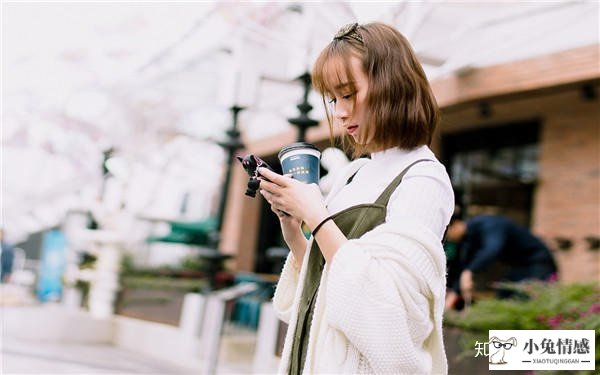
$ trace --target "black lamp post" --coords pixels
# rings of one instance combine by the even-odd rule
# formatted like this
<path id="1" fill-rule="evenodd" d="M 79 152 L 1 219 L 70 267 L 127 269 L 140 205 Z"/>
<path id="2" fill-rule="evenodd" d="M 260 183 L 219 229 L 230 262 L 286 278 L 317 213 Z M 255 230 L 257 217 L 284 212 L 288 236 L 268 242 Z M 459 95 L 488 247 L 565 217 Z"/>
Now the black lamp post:
<path id="1" fill-rule="evenodd" d="M 231 257 L 231 255 L 223 254 L 218 250 L 219 243 L 221 238 L 220 234 L 222 226 L 226 201 L 230 183 L 233 161 L 233 157 L 236 151 L 244 146 L 240 139 L 240 133 L 238 129 L 238 118 L 239 112 L 244 108 L 235 105 L 230 108 L 233 115 L 233 120 L 232 127 L 226 131 L 226 140 L 216 143 L 225 149 L 226 153 L 226 170 L 225 179 L 222 188 L 216 220 L 216 227 L 208 233 L 208 248 L 200 252 L 200 258 L 206 262 L 206 271 L 209 276 L 209 282 L 204 291 L 214 290 L 218 287 L 217 274 L 222 269 L 223 261 Z"/>
<path id="2" fill-rule="evenodd" d="M 314 108 L 308 103 L 308 95 L 310 91 L 311 81 L 310 73 L 306 72 L 296 79 L 303 83 L 304 87 L 303 101 L 299 104 L 297 106 L 301 114 L 297 117 L 288 119 L 289 122 L 298 128 L 299 131 L 298 136 L 298 142 L 304 142 L 305 140 L 306 130 L 311 127 L 316 126 L 320 123 L 316 120 L 312 119 L 308 117 L 308 113 Z"/>
<path id="3" fill-rule="evenodd" d="M 217 143 L 226 150 L 226 160 L 227 166 L 224 183 L 223 183 L 219 206 L 217 214 L 217 219 L 216 232 L 211 240 L 211 247 L 216 249 L 218 246 L 220 238 L 219 237 L 222 226 L 226 201 L 230 183 L 233 164 L 233 158 L 236 151 L 245 147 L 244 146 L 240 139 L 240 133 L 238 129 L 238 114 L 245 108 L 235 105 L 230 108 L 233 116 L 233 121 L 232 126 L 226 133 L 228 138 L 223 141 Z"/>

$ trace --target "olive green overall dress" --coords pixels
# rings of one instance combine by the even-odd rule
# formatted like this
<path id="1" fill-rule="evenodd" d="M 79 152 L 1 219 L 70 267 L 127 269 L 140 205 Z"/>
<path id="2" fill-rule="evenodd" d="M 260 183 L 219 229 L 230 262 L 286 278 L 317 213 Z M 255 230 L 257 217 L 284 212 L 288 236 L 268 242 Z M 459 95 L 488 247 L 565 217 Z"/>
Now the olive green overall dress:
<path id="1" fill-rule="evenodd" d="M 311 323 L 315 306 L 317 291 L 325 262 L 317 242 L 313 240 L 309 255 L 305 280 L 299 305 L 298 318 L 295 329 L 290 358 L 289 373 L 293 375 L 300 374 L 305 363 Z M 385 222 L 388 201 L 406 173 L 414 164 L 424 161 L 432 161 L 429 159 L 419 159 L 408 166 L 388 185 L 373 204 L 359 204 L 345 209 L 332 216 L 333 221 L 348 239 L 355 239 Z M 354 175 L 346 182 L 348 183 L 353 179 Z"/>

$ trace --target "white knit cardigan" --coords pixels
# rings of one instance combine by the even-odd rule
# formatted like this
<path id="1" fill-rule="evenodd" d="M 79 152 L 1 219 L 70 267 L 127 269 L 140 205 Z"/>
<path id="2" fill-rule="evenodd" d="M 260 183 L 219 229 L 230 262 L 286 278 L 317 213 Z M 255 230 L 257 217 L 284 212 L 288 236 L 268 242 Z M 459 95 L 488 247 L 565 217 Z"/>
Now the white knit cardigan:
<path id="1" fill-rule="evenodd" d="M 318 291 L 303 373 L 308 374 L 316 373 L 329 374 L 339 373 L 416 374 L 447 374 L 447 363 L 442 336 L 442 319 L 445 290 L 445 256 L 439 238 L 425 226 L 414 224 L 400 226 L 384 223 L 358 239 L 350 240 L 337 251 L 330 266 L 324 268 Z M 279 373 L 287 373 L 301 294 L 309 256 L 304 256 L 302 266 L 298 270 L 291 251 L 283 269 L 273 300 L 275 310 L 281 320 L 289 324 L 279 369 Z M 351 163 L 328 196 L 327 202 L 343 187 L 346 179 L 368 161 L 362 158 Z M 307 244 L 310 250 L 312 240 Z"/>

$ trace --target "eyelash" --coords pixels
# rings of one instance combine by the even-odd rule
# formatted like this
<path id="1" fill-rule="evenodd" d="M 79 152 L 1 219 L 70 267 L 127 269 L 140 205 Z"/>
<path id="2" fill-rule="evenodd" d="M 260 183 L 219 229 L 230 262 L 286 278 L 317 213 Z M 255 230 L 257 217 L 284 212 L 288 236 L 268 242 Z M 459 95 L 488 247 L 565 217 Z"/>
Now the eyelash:
<path id="1" fill-rule="evenodd" d="M 342 99 L 349 99 L 357 93 L 354 92 L 347 95 L 342 96 Z M 334 104 L 338 101 L 337 100 L 336 98 L 332 98 L 328 100 L 329 105 L 330 104 Z"/>

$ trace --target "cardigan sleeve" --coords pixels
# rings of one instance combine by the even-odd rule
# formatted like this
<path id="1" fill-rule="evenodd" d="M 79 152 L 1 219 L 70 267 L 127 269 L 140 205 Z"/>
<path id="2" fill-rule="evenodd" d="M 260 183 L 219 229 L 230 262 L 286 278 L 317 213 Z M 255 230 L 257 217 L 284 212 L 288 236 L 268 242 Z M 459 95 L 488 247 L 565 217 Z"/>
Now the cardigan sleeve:
<path id="1" fill-rule="evenodd" d="M 436 337 L 441 330 L 441 316 L 434 316 L 435 303 L 444 298 L 445 281 L 443 253 L 442 245 L 426 244 L 399 234 L 385 233 L 388 224 L 384 224 L 359 239 L 349 241 L 338 250 L 331 263 L 326 284 L 325 320 L 332 327 L 343 332 L 352 345 L 365 356 L 376 373 L 430 373 L 437 367 L 431 362 L 439 361 L 427 347 L 430 335 Z"/>
<path id="2" fill-rule="evenodd" d="M 274 311 L 279 318 L 286 323 L 290 323 L 292 308 L 299 281 L 299 274 L 300 270 L 294 257 L 292 252 L 290 251 L 287 257 L 281 274 L 274 293 L 273 302 Z"/>

